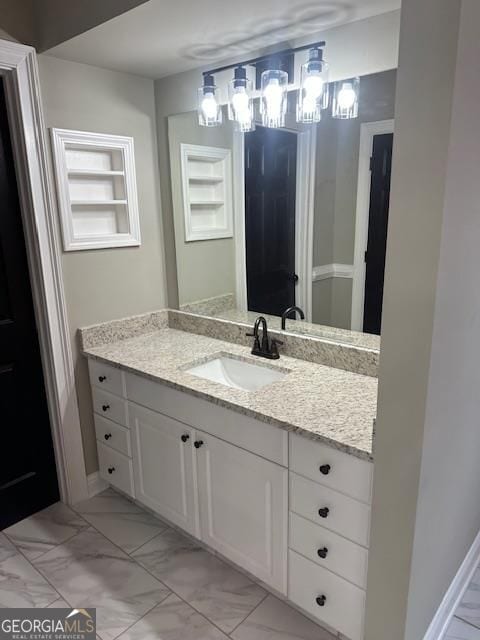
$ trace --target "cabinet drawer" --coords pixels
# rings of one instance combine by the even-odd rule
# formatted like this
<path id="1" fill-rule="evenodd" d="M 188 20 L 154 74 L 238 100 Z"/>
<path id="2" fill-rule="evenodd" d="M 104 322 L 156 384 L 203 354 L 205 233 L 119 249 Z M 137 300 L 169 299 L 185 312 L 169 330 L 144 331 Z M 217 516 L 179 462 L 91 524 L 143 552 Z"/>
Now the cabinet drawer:
<path id="1" fill-rule="evenodd" d="M 372 492 L 373 464 L 296 434 L 290 434 L 290 469 L 328 487 L 346 494 L 356 499 L 370 504 Z"/>
<path id="2" fill-rule="evenodd" d="M 128 429 L 119 425 L 112 421 L 95 414 L 94 416 L 96 435 L 97 440 L 106 445 L 130 457 L 132 456 L 131 452 L 130 433 Z"/>
<path id="3" fill-rule="evenodd" d="M 133 479 L 132 461 L 126 456 L 107 446 L 102 443 L 97 441 L 99 464 L 99 472 L 101 477 L 106 481 L 132 497 L 135 497 Z"/>
<path id="4" fill-rule="evenodd" d="M 370 507 L 349 497 L 290 472 L 290 510 L 304 517 L 357 543 L 367 547 L 369 539 L 370 517 Z"/>
<path id="5" fill-rule="evenodd" d="M 289 555 L 289 596 L 290 600 L 322 622 L 345 635 L 352 640 L 361 640 L 363 636 L 365 600 L 365 591 L 355 586 L 305 558 L 290 550 Z M 321 596 L 325 597 L 324 605 L 320 606 L 317 601 Z"/>
<path id="6" fill-rule="evenodd" d="M 183 392 L 170 388 L 165 385 L 126 372 L 126 389 L 128 400 L 161 413 L 240 447 L 286 467 L 288 463 L 288 433 L 280 428 L 262 422 Z"/>
<path id="7" fill-rule="evenodd" d="M 120 396 L 125 396 L 124 385 L 124 375 L 121 369 L 119 369 L 95 360 L 89 359 L 88 363 L 90 379 L 91 384 L 99 387 Z"/>
<path id="8" fill-rule="evenodd" d="M 103 390 L 97 387 L 92 387 L 92 395 L 94 412 L 103 417 L 105 417 L 127 427 L 127 404 L 124 399 Z"/>
<path id="9" fill-rule="evenodd" d="M 290 513 L 289 547 L 321 566 L 352 582 L 362 588 L 366 587 L 368 555 L 368 550 L 348 540 L 337 534 L 311 522 L 293 513 Z"/>

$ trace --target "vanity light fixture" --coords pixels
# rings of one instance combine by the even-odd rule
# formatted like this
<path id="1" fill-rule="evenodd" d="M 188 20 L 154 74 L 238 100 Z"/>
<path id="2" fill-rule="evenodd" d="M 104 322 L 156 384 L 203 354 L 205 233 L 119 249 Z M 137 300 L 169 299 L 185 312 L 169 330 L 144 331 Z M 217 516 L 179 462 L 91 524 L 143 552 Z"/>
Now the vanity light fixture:
<path id="1" fill-rule="evenodd" d="M 317 47 L 312 47 L 309 52 L 309 56 L 308 61 L 301 66 L 301 79 L 297 103 L 297 122 L 302 123 L 316 123 L 320 121 L 321 117 L 321 111 L 328 107 L 328 65 L 323 59 L 323 53 L 321 48 Z"/>
<path id="2" fill-rule="evenodd" d="M 254 114 L 254 110 L 252 96 L 252 83 L 247 78 L 246 68 L 243 66 L 236 66 L 234 73 L 234 78 L 229 83 L 229 119 L 236 123 L 236 129 L 241 132 L 247 132 L 255 129 Z"/>
<path id="3" fill-rule="evenodd" d="M 359 94 L 360 78 L 356 77 L 351 79 L 342 81 L 335 84 L 332 106 L 332 117 L 339 119 L 352 119 L 358 117 Z"/>
<path id="4" fill-rule="evenodd" d="M 251 66 L 255 68 L 256 82 L 256 90 L 260 90 L 260 112 L 263 126 L 273 128 L 284 127 L 287 110 L 288 84 L 293 82 L 293 57 L 296 52 L 309 50 L 308 59 L 301 67 L 300 87 L 298 93 L 296 113 L 297 122 L 306 124 L 320 122 L 321 112 L 329 107 L 328 65 L 323 58 L 324 41 L 285 50 L 203 72 L 203 85 L 198 91 L 198 108 L 199 124 L 203 126 L 216 126 L 222 123 L 222 110 L 217 88 L 214 82 L 214 74 L 235 68 L 234 75 L 228 86 L 228 108 L 229 118 L 236 123 L 236 129 L 241 132 L 247 132 L 255 129 L 254 106 L 252 84 L 247 77 L 246 67 Z M 359 84 L 361 79 L 357 78 L 336 82 L 332 104 L 332 117 L 340 119 L 349 119 L 358 117 Z"/>
<path id="5" fill-rule="evenodd" d="M 287 108 L 287 97 L 288 75 L 285 71 L 275 69 L 271 70 L 265 70 L 261 75 L 261 95 L 260 110 L 263 126 L 273 128 L 284 127 Z"/>
<path id="6" fill-rule="evenodd" d="M 198 89 L 198 117 L 200 125 L 208 127 L 219 126 L 222 122 L 222 110 L 220 102 L 218 99 L 218 89 L 214 82 L 214 76 L 209 73 L 203 75 L 203 86 Z"/>

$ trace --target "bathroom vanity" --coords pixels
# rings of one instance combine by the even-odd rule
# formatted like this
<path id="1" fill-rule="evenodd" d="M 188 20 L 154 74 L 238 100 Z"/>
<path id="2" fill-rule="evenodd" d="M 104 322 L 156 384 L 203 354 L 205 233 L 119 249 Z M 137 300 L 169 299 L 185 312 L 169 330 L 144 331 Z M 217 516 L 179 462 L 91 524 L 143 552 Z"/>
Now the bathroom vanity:
<path id="1" fill-rule="evenodd" d="M 376 378 L 284 356 L 274 362 L 252 357 L 247 347 L 165 327 L 158 331 L 84 348 L 89 366 L 101 478 L 176 526 L 181 528 L 293 603 L 323 625 L 353 640 L 363 639 L 373 465 L 372 445 L 377 383 Z"/>

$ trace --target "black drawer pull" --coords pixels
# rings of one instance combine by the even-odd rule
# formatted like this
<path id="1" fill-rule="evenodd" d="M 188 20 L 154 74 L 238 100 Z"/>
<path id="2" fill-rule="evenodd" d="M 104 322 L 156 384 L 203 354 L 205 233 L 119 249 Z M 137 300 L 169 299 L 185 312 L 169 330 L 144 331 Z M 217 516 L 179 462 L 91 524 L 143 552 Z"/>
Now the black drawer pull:
<path id="1" fill-rule="evenodd" d="M 189 440 L 190 436 L 191 435 L 185 434 L 184 433 L 181 437 L 181 441 L 184 443 L 185 443 Z"/>
<path id="2" fill-rule="evenodd" d="M 320 558 L 324 559 L 327 557 L 328 553 L 328 548 L 324 547 L 325 548 L 319 549 L 318 548 L 317 553 Z"/>
<path id="3" fill-rule="evenodd" d="M 321 465 L 319 468 L 320 472 L 324 475 L 328 475 L 329 474 L 331 470 L 331 466 L 328 464 L 324 464 L 326 465 Z"/>
<path id="4" fill-rule="evenodd" d="M 325 595 L 321 595 L 316 598 L 316 601 L 317 605 L 321 607 L 325 606 L 326 602 L 327 599 Z"/>
<path id="5" fill-rule="evenodd" d="M 195 441 L 194 444 L 195 448 L 199 449 L 202 445 L 203 447 L 204 442 L 201 440 L 199 441 Z"/>
<path id="6" fill-rule="evenodd" d="M 115 472 L 115 467 L 109 467 L 108 470 L 107 470 L 109 474 L 113 474 L 114 470 Z"/>
<path id="7" fill-rule="evenodd" d="M 109 410 L 110 409 L 110 405 L 102 405 L 102 411 L 105 412 Z"/>
<path id="8" fill-rule="evenodd" d="M 106 376 L 102 375 L 98 377 L 99 382 L 102 383 L 107 379 Z"/>
<path id="9" fill-rule="evenodd" d="M 104 439 L 108 441 L 112 436 L 112 434 L 111 433 L 107 433 L 105 434 L 104 435 Z"/>
<path id="10" fill-rule="evenodd" d="M 318 510 L 318 512 L 319 516 L 323 518 L 327 518 L 329 514 L 330 510 L 329 508 L 325 507 Z"/>

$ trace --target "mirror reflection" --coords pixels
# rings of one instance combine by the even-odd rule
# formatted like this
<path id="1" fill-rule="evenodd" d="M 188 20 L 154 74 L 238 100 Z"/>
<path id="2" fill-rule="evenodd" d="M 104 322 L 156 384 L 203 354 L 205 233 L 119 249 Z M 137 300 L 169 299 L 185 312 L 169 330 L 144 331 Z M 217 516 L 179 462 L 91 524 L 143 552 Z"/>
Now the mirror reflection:
<path id="1" fill-rule="evenodd" d="M 344 119 L 334 117 L 331 109 L 323 110 L 320 122 L 309 124 L 298 123 L 298 91 L 288 91 L 285 127 L 273 128 L 263 126 L 259 99 L 254 99 L 255 128 L 244 133 L 229 119 L 226 106 L 222 107 L 221 126 L 202 127 L 195 111 L 170 116 L 168 122 L 169 149 L 178 277 L 179 308 L 189 312 L 252 323 L 259 314 L 267 315 L 270 326 L 378 348 L 381 322 L 393 135 L 396 70 L 360 76 L 356 117 Z M 335 94 L 335 85 L 329 85 L 330 101 Z"/>

